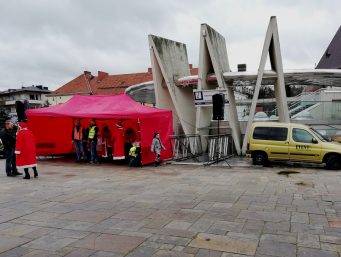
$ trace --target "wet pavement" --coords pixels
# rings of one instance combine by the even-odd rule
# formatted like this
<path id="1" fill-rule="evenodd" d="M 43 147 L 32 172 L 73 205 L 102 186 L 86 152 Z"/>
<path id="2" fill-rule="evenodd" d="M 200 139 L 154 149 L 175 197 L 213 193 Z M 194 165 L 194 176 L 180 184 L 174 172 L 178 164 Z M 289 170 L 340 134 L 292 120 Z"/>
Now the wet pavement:
<path id="1" fill-rule="evenodd" d="M 159 167 L 148 166 L 141 168 L 130 168 L 124 165 L 106 164 L 93 165 L 82 163 L 76 163 L 68 159 L 57 158 L 39 160 L 39 179 L 24 180 L 20 177 L 5 177 L 4 160 L 0 160 L 0 256 L 82 256 L 117 256 L 142 257 L 153 256 L 200 257 L 211 256 L 224 257 L 317 256 L 341 256 L 341 171 L 329 171 L 320 166 L 305 166 L 294 164 L 272 164 L 272 167 L 253 167 L 250 160 L 237 158 L 228 160 L 231 169 L 224 164 L 213 166 L 191 165 L 163 165 Z"/>

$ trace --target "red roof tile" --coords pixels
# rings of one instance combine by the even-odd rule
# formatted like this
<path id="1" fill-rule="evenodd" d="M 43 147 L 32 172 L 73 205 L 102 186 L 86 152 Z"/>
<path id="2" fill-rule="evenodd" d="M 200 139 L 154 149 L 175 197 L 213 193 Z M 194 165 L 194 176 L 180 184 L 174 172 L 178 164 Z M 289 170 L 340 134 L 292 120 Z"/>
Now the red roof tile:
<path id="1" fill-rule="evenodd" d="M 51 94 L 76 94 L 89 93 L 89 90 L 86 84 L 85 76 L 86 75 L 82 74 L 81 75 L 72 80 L 56 90 Z"/>
<path id="2" fill-rule="evenodd" d="M 130 86 L 154 80 L 153 79 L 151 69 L 148 69 L 149 72 L 143 73 L 122 74 L 116 75 L 109 75 L 107 73 L 100 71 L 98 72 L 98 76 L 94 76 L 89 72 L 85 71 L 85 72 L 56 90 L 51 94 L 56 95 L 85 94 L 90 94 L 89 84 L 93 93 L 91 94 L 111 95 L 120 94 L 124 93 L 125 89 Z M 199 73 L 197 68 L 191 68 L 191 75 L 195 75 Z M 88 78 L 89 83 L 88 85 L 86 78 Z"/>

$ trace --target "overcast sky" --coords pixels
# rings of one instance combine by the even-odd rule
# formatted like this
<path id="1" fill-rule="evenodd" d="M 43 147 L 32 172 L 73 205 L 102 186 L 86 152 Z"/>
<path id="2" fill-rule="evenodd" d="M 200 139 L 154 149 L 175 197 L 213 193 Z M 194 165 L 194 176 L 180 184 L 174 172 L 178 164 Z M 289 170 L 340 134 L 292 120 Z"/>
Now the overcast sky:
<path id="1" fill-rule="evenodd" d="M 247 70 L 257 70 L 268 23 L 271 15 L 277 16 L 277 18 L 284 69 L 303 68 L 314 68 L 341 24 L 341 0 L 322 0 L 290 0 L 284 1 L 264 0 L 260 1 L 254 0 L 172 0 L 168 1 L 160 0 L 55 0 L 0 0 L 0 90 L 41 84 L 55 90 L 88 69 L 94 74 L 99 70 L 114 74 L 144 72 L 151 67 L 147 35 L 152 34 L 186 43 L 190 63 L 198 65 L 200 23 L 207 23 L 225 37 L 231 69 L 235 71 L 238 63 L 247 63 Z"/>

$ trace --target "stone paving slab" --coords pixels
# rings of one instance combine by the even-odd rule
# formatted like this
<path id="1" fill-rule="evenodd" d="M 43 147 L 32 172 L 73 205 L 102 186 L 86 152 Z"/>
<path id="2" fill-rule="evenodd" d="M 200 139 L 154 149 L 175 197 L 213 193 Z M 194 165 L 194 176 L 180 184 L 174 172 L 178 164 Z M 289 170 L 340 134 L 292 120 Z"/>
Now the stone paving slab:
<path id="1" fill-rule="evenodd" d="M 87 222 L 92 223 L 90 222 L 96 223 L 100 222 L 112 216 L 113 216 L 113 212 L 107 211 L 90 211 L 80 210 L 76 210 L 65 214 L 62 214 L 58 216 L 58 219 L 65 220 L 80 221 Z"/>
<path id="2" fill-rule="evenodd" d="M 27 247 L 32 249 L 36 249 L 50 251 L 56 251 L 60 250 L 68 245 L 78 240 L 74 238 L 64 237 L 60 237 L 50 234 L 37 239 L 32 241 L 27 244 L 24 245 L 24 247 Z"/>
<path id="3" fill-rule="evenodd" d="M 30 240 L 25 238 L 12 236 L 4 235 L 0 235 L 0 253 L 2 253 L 11 249 L 22 245 Z"/>
<path id="4" fill-rule="evenodd" d="M 257 249 L 257 253 L 271 256 L 284 257 L 296 257 L 296 246 L 297 245 L 284 242 L 274 241 L 276 240 L 271 240 L 265 239 L 267 240 L 261 240 L 261 241 L 258 248 Z"/>
<path id="5" fill-rule="evenodd" d="M 2 253 L 0 253 L 0 257 L 19 257 L 23 256 L 28 253 L 32 251 L 32 250 L 25 247 L 17 247 L 15 248 L 14 248 L 10 250 L 6 251 Z"/>
<path id="6" fill-rule="evenodd" d="M 255 254 L 257 248 L 258 240 L 247 239 L 243 238 L 235 238 L 227 236 L 223 236 L 210 234 L 200 233 L 196 238 L 192 240 L 189 246 L 198 248 L 202 248 L 206 249 L 215 250 L 226 252 L 236 253 L 240 254 L 251 255 Z"/>
<path id="7" fill-rule="evenodd" d="M 95 253 L 95 251 L 86 249 L 79 249 L 75 248 L 75 249 L 71 251 L 71 252 L 64 256 L 69 257 L 88 257 Z"/>
<path id="8" fill-rule="evenodd" d="M 7 223 L 7 224 L 11 224 L 11 226 L 5 229 L 1 229 L 0 232 L 0 234 L 5 235 L 13 236 L 17 236 L 19 237 L 30 233 L 40 229 L 35 226 L 26 225 L 16 224 Z"/>
<path id="9" fill-rule="evenodd" d="M 238 218 L 243 219 L 247 219 L 265 221 L 275 222 L 288 221 L 290 218 L 290 213 L 272 212 L 256 211 L 242 210 L 238 217 Z"/>
<path id="10" fill-rule="evenodd" d="M 298 257 L 338 257 L 338 254 L 334 252 L 317 249 L 305 248 L 298 248 Z"/>
<path id="11" fill-rule="evenodd" d="M 137 237 L 120 235 L 100 234 L 101 235 L 96 234 L 92 234 L 80 240 L 71 246 L 82 248 L 99 251 L 104 251 L 117 253 L 126 254 L 134 249 L 144 241 L 145 239 L 141 237 Z"/>
<path id="12" fill-rule="evenodd" d="M 271 167 L 236 166 L 231 169 L 224 167 L 205 167 L 186 165 L 163 165 L 159 167 L 146 166 L 140 169 L 130 168 L 124 165 L 107 164 L 91 165 L 76 163 L 72 160 L 56 158 L 39 161 L 40 178 L 24 181 L 19 177 L 11 178 L 5 177 L 4 160 L 0 160 L 0 257 L 43 256 L 80 256 L 147 257 L 151 256 L 218 257 L 238 257 L 325 256 L 330 257 L 341 256 L 341 172 L 324 170 L 318 167 L 286 166 L 275 165 Z M 278 171 L 291 170 L 300 172 L 289 176 L 279 176 Z"/>

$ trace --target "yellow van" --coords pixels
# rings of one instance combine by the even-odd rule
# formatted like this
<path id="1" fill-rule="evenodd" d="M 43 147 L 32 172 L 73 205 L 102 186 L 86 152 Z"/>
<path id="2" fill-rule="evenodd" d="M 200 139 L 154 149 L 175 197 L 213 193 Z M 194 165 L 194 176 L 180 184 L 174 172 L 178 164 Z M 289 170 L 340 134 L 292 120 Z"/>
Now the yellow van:
<path id="1" fill-rule="evenodd" d="M 326 163 L 326 167 L 329 169 L 341 169 L 341 143 L 335 142 L 330 142 L 315 130 L 305 125 L 292 123 L 264 122 L 255 122 L 252 126 L 251 131 L 249 135 L 247 147 L 247 156 L 252 157 L 254 165 L 264 165 L 269 160 L 283 160 L 319 163 Z"/>

